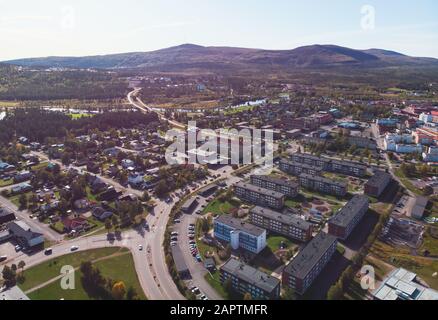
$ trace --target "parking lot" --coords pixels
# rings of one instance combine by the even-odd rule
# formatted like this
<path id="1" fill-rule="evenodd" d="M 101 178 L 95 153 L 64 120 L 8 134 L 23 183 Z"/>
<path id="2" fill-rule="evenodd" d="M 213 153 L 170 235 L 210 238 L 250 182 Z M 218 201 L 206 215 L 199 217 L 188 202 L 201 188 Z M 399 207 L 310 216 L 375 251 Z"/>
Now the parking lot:
<path id="1" fill-rule="evenodd" d="M 1 264 L 3 264 L 7 262 L 8 260 L 15 259 L 21 256 L 22 255 L 24 255 L 24 253 L 20 251 L 18 253 L 15 249 L 16 243 L 15 243 L 12 241 L 7 241 L 0 244 L 0 256 L 6 256 L 7 258 L 7 260 L 1 262 Z"/>

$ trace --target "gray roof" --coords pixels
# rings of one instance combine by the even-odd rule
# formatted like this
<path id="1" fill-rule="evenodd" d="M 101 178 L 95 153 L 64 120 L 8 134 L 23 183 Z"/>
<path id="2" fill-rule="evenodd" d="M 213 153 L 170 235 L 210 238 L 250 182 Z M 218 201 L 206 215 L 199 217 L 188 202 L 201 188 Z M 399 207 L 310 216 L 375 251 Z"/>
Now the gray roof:
<path id="1" fill-rule="evenodd" d="M 280 199 L 284 197 L 284 194 L 283 194 L 279 192 L 263 188 L 250 184 L 242 182 L 239 182 L 235 184 L 236 187 L 240 187 L 257 193 L 263 194 L 274 197 L 275 198 Z"/>
<path id="2" fill-rule="evenodd" d="M 360 211 L 365 204 L 368 206 L 369 202 L 368 197 L 363 195 L 355 195 L 344 207 L 340 209 L 336 215 L 330 219 L 330 223 L 340 226 L 347 227 L 354 218 L 361 213 Z"/>
<path id="3" fill-rule="evenodd" d="M 285 267 L 285 271 L 290 274 L 303 280 L 307 275 L 323 256 L 330 246 L 338 240 L 335 236 L 322 232 L 321 232 L 316 236 L 308 243 L 304 249 L 300 251 L 296 257 Z"/>
<path id="4" fill-rule="evenodd" d="M 252 174 L 251 179 L 253 179 L 253 177 L 257 179 L 257 178 L 267 182 L 271 182 L 276 184 L 288 187 L 297 188 L 299 184 L 291 180 L 278 178 L 266 175 L 253 175 Z"/>
<path id="5" fill-rule="evenodd" d="M 229 215 L 222 215 L 215 219 L 215 221 L 216 221 L 226 225 L 235 229 L 235 230 L 239 230 L 255 236 L 259 236 L 263 234 L 266 230 L 264 229 L 249 223 L 243 221 L 243 220 L 235 218 Z"/>
<path id="6" fill-rule="evenodd" d="M 197 203 L 197 201 L 196 197 L 193 197 L 189 199 L 181 206 L 182 210 L 186 210 L 190 208 L 196 201 Z"/>
<path id="7" fill-rule="evenodd" d="M 378 170 L 380 171 L 376 171 L 372 177 L 368 180 L 366 184 L 370 186 L 374 186 L 378 187 L 382 185 L 388 178 L 391 178 L 391 175 L 388 173 Z"/>
<path id="8" fill-rule="evenodd" d="M 344 160 L 340 160 L 332 159 L 334 160 L 330 160 L 332 164 L 334 163 L 340 165 L 346 166 L 353 167 L 364 170 L 366 170 L 366 166 L 361 164 L 349 161 Z"/>
<path id="9" fill-rule="evenodd" d="M 10 210 L 6 208 L 0 208 L 0 217 L 5 216 L 14 215 L 14 213 Z"/>
<path id="10" fill-rule="evenodd" d="M 230 258 L 220 269 L 223 270 L 250 284 L 251 284 L 267 292 L 271 292 L 276 289 L 280 282 L 278 279 L 271 276 L 237 260 L 238 259 Z"/>
<path id="11" fill-rule="evenodd" d="M 13 221 L 8 224 L 8 228 L 12 234 L 21 238 L 23 238 L 29 241 L 29 240 L 42 236 L 42 235 L 43 234 L 32 231 L 31 229 L 25 222 L 21 221 Z"/>
<path id="12" fill-rule="evenodd" d="M 320 181 L 321 182 L 326 183 L 337 186 L 346 188 L 348 183 L 344 182 L 337 181 L 330 179 L 319 176 L 315 176 L 303 173 L 299 175 L 301 177 L 316 181 Z"/>
<path id="13" fill-rule="evenodd" d="M 175 265 L 178 273 L 183 272 L 185 272 L 189 270 L 185 262 L 184 257 L 179 246 L 173 246 L 171 250 L 172 250 L 172 254 Z"/>
<path id="14" fill-rule="evenodd" d="M 321 166 L 317 166 L 306 164 L 308 163 L 303 163 L 295 161 L 287 160 L 288 159 L 283 159 L 279 162 L 282 163 L 284 163 L 290 166 L 294 166 L 303 168 L 312 169 L 318 171 L 323 171 L 323 169 Z"/>
<path id="15" fill-rule="evenodd" d="M 296 153 L 292 155 L 294 156 L 292 157 L 297 157 L 319 161 L 329 162 L 331 160 L 324 158 L 320 157 L 309 154 L 303 153 Z"/>
<path id="16" fill-rule="evenodd" d="M 296 228 L 307 231 L 311 227 L 310 223 L 302 219 L 290 214 L 283 214 L 279 212 L 269 209 L 258 206 L 257 206 L 252 209 L 251 208 L 251 213 L 257 214 L 270 219 L 273 220 L 281 222 L 285 224 L 294 226 Z"/>
<path id="17" fill-rule="evenodd" d="M 429 200 L 427 197 L 419 196 L 415 199 L 415 202 L 412 208 L 411 215 L 415 217 L 423 216 L 424 211 L 429 201 Z"/>

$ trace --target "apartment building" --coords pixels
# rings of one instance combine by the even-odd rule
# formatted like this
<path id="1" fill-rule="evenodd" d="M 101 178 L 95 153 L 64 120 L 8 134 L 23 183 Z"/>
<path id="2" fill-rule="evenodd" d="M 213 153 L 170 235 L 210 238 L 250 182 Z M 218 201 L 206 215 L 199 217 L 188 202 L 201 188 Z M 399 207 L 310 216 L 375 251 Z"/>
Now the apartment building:
<path id="1" fill-rule="evenodd" d="M 235 183 L 235 195 L 241 199 L 248 202 L 258 205 L 269 207 L 276 209 L 281 209 L 284 207 L 285 195 L 279 192 L 263 188 L 250 184 L 241 182 Z"/>
<path id="2" fill-rule="evenodd" d="M 309 165 L 311 166 L 320 167 L 325 171 L 361 177 L 366 174 L 366 166 L 352 162 L 343 160 L 334 160 L 316 156 L 308 154 L 296 153 L 291 156 L 292 161 Z"/>
<path id="3" fill-rule="evenodd" d="M 343 182 L 333 181 L 333 180 L 318 176 L 314 176 L 307 174 L 301 174 L 299 177 L 300 182 L 300 186 L 305 188 L 323 193 L 339 196 L 345 196 L 347 192 L 347 183 Z"/>
<path id="4" fill-rule="evenodd" d="M 250 178 L 251 184 L 263 188 L 279 192 L 283 194 L 288 197 L 293 198 L 298 195 L 298 189 L 299 185 L 295 182 L 290 180 L 277 178 L 271 176 L 263 175 L 252 175 Z"/>
<path id="5" fill-rule="evenodd" d="M 292 214 L 283 214 L 270 209 L 257 206 L 250 210 L 250 222 L 255 225 L 275 233 L 283 235 L 289 238 L 305 242 L 311 239 L 312 233 L 312 224 Z"/>
<path id="6" fill-rule="evenodd" d="M 381 195 L 386 188 L 388 186 L 392 179 L 390 174 L 383 171 L 376 171 L 374 175 L 368 180 L 364 187 L 364 193 L 370 196 L 376 197 L 377 198 Z"/>
<path id="7" fill-rule="evenodd" d="M 295 176 L 299 176 L 301 173 L 305 173 L 311 175 L 321 175 L 323 168 L 303 163 L 281 159 L 279 165 L 279 169 L 284 172 Z"/>
<path id="8" fill-rule="evenodd" d="M 368 210 L 369 206 L 369 201 L 367 196 L 361 195 L 356 195 L 342 208 L 337 212 L 335 216 L 330 219 L 328 223 L 328 230 L 329 234 L 333 235 L 340 239 L 344 240 L 348 238 L 352 231 L 357 225 L 363 217 Z"/>
<path id="9" fill-rule="evenodd" d="M 236 250 L 241 248 L 253 253 L 257 254 L 263 250 L 266 246 L 266 230 L 252 224 L 244 222 L 240 219 L 234 218 L 228 215 L 222 215 L 214 220 L 214 236 L 218 239 L 230 243 L 231 247 Z"/>
<path id="10" fill-rule="evenodd" d="M 243 263 L 237 259 L 231 258 L 220 268 L 220 281 L 222 285 L 229 279 L 231 280 L 231 284 L 235 291 L 236 291 L 243 295 L 247 293 L 251 294 L 252 299 L 257 300 L 269 300 L 278 299 L 280 296 L 280 281 L 277 279 L 248 265 Z"/>
<path id="11" fill-rule="evenodd" d="M 316 237 L 312 239 L 284 269 L 282 275 L 282 280 L 283 286 L 292 288 L 296 293 L 301 295 L 304 294 L 321 272 L 330 260 L 336 251 L 337 245 L 337 238 L 332 235 L 320 232 Z"/>

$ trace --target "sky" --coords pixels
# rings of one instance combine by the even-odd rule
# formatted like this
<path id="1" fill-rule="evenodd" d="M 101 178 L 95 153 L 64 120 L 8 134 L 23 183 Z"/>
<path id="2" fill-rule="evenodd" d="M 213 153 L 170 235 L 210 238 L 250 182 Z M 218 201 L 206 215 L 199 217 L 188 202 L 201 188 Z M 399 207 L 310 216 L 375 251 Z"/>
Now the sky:
<path id="1" fill-rule="evenodd" d="M 306 0 L 106 0 L 28 0 L 0 1 L 0 61 L 29 57 L 54 56 L 78 56 L 154 50 L 187 43 L 209 46 L 231 46 L 270 49 L 292 49 L 303 45 L 322 44 L 334 44 L 357 49 L 379 48 L 396 51 L 413 56 L 438 57 L 438 1 L 434 0 Z"/>

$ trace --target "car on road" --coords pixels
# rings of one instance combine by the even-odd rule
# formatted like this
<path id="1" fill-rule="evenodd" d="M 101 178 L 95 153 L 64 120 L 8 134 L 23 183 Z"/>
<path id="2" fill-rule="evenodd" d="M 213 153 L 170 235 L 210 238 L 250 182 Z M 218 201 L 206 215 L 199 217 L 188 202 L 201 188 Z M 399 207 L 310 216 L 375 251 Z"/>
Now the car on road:
<path id="1" fill-rule="evenodd" d="M 71 246 L 70 250 L 73 251 L 75 251 L 79 249 L 79 247 L 75 245 Z"/>
<path id="2" fill-rule="evenodd" d="M 202 295 L 201 295 L 200 299 L 203 300 L 208 300 L 208 299 L 204 294 Z"/>
<path id="3" fill-rule="evenodd" d="M 7 260 L 7 256 L 3 255 L 4 256 L 0 256 L 0 262 L 3 261 Z"/>
<path id="4" fill-rule="evenodd" d="M 199 294 L 200 292 L 199 288 L 197 287 L 193 287 L 191 290 L 191 292 L 195 294 Z"/>
<path id="5" fill-rule="evenodd" d="M 143 250 L 143 246 L 140 244 L 139 243 L 138 248 L 141 252 Z"/>
<path id="6" fill-rule="evenodd" d="M 47 248 L 46 250 L 45 248 L 44 254 L 47 255 L 51 255 L 53 251 L 53 249 L 51 248 Z"/>

